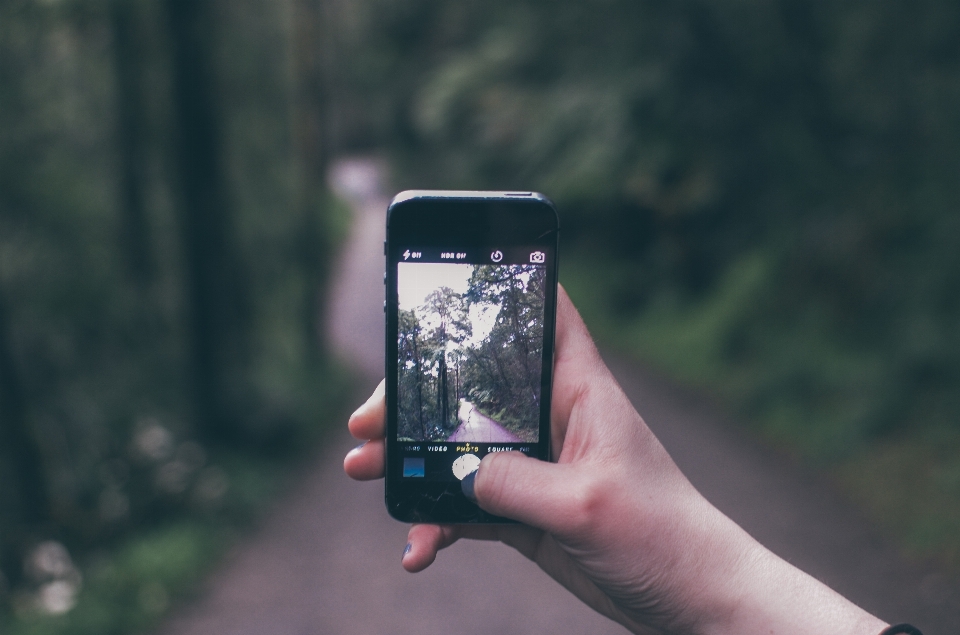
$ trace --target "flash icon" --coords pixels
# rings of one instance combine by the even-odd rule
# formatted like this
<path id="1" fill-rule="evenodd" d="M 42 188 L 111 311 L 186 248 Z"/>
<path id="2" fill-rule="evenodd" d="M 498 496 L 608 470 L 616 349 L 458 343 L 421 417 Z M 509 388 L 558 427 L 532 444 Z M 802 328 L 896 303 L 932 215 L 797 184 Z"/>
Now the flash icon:
<path id="1" fill-rule="evenodd" d="M 403 256 L 404 260 L 408 260 L 411 254 L 410 250 L 406 250 L 403 254 Z"/>

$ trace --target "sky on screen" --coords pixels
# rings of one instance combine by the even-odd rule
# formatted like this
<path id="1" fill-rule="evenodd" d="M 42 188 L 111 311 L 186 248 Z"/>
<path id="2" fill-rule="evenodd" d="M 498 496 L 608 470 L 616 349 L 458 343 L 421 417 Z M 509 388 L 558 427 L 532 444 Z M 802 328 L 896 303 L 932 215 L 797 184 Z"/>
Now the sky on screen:
<path id="1" fill-rule="evenodd" d="M 428 295 L 441 287 L 447 287 L 459 294 L 465 293 L 475 265 L 447 263 L 399 263 L 398 276 L 398 301 L 400 310 L 415 310 L 424 325 L 432 329 L 436 324 L 436 318 L 419 310 Z M 499 311 L 498 307 L 480 307 L 475 305 L 470 307 L 469 316 L 473 335 L 465 344 L 469 346 L 476 346 L 486 338 L 493 327 Z"/>

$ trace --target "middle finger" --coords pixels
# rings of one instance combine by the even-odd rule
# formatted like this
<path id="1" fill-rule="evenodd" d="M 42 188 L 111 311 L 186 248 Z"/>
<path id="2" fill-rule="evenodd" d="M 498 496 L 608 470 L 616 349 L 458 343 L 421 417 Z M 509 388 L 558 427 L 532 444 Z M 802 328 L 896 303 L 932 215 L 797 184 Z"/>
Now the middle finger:
<path id="1" fill-rule="evenodd" d="M 353 413 L 348 422 L 348 428 L 352 436 L 360 440 L 379 439 L 385 437 L 385 384 L 382 380 L 368 400 Z"/>
<path id="2" fill-rule="evenodd" d="M 366 481 L 382 478 L 385 472 L 385 456 L 383 439 L 376 439 L 363 443 L 352 450 L 344 457 L 344 470 L 348 476 L 356 480 Z"/>

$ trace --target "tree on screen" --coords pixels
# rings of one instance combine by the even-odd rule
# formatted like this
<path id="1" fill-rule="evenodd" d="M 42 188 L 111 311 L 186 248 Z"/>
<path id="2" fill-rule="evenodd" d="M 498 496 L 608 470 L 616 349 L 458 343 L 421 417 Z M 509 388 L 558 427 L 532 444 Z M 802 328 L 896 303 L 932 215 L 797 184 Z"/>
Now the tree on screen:
<path id="1" fill-rule="evenodd" d="M 462 399 L 471 402 L 482 414 L 526 440 L 536 441 L 539 423 L 543 317 L 544 269 L 529 265 L 494 266 L 480 265 L 474 268 L 466 291 L 460 294 L 447 287 L 440 287 L 429 294 L 419 308 L 399 312 L 398 335 L 398 397 L 399 405 L 398 436 L 405 439 L 436 441 L 448 438 L 462 422 L 457 420 Z M 493 320 L 489 333 L 479 341 L 473 341 L 474 327 L 471 317 L 479 320 L 482 314 Z"/>
<path id="2" fill-rule="evenodd" d="M 400 310 L 398 317 L 398 344 L 399 362 L 398 385 L 399 421 L 400 427 L 399 436 L 407 438 L 426 438 L 426 425 L 424 417 L 424 394 L 422 346 L 422 328 L 414 311 Z"/>
<path id="3" fill-rule="evenodd" d="M 480 265 L 474 270 L 465 296 L 469 304 L 499 307 L 495 323 L 488 336 L 475 349 L 469 349 L 469 362 L 464 371 L 464 383 L 470 386 L 468 395 L 479 409 L 522 437 L 535 436 L 539 424 L 545 269 L 531 265 L 502 266 Z"/>

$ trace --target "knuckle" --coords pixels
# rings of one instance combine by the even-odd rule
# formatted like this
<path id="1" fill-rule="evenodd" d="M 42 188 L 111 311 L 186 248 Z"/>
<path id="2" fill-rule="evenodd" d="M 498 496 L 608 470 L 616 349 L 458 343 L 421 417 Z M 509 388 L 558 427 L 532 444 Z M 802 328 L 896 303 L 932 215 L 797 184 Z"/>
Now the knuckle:
<path id="1" fill-rule="evenodd" d="M 602 477 L 588 476 L 580 479 L 571 486 L 565 514 L 569 531 L 579 534 L 590 531 L 610 512 L 612 487 Z"/>

